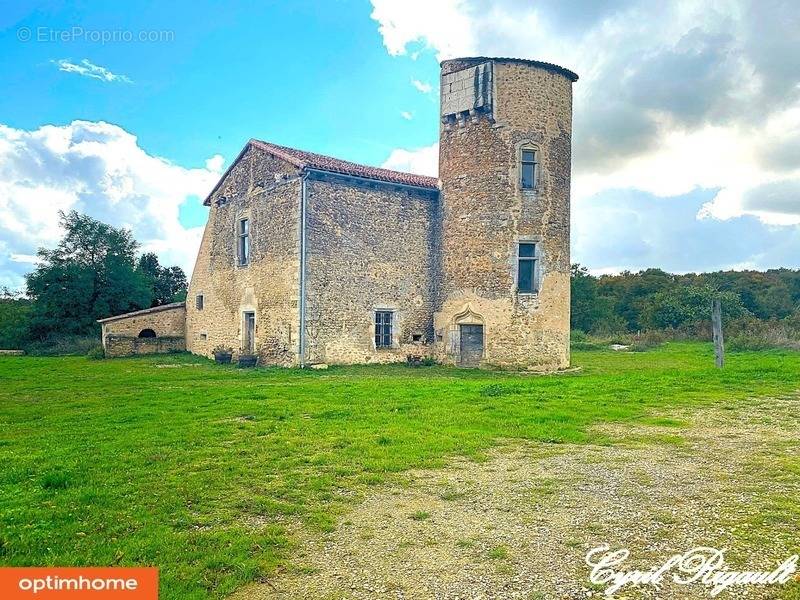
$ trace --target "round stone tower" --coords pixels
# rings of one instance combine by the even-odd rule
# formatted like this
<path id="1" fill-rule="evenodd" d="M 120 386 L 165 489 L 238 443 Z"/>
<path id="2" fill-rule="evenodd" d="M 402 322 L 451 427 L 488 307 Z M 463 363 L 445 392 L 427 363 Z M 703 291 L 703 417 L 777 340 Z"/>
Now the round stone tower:
<path id="1" fill-rule="evenodd" d="M 552 370 L 569 366 L 570 280 L 570 195 L 572 84 L 578 78 L 573 72 L 552 64 L 529 60 L 478 57 L 447 60 L 441 64 L 441 115 L 439 176 L 441 183 L 439 252 L 440 276 L 434 320 L 436 352 L 441 360 L 466 366 L 488 365 L 518 369 Z"/>

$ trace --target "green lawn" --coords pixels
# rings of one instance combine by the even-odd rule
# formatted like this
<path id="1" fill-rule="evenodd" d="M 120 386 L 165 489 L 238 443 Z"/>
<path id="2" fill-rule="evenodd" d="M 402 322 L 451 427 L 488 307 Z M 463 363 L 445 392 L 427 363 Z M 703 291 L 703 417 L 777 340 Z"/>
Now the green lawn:
<path id="1" fill-rule="evenodd" d="M 706 344 L 674 343 L 646 353 L 580 352 L 572 360 L 584 368 L 581 373 L 555 376 L 525 376 L 434 367 L 345 367 L 319 371 L 262 369 L 243 371 L 184 355 L 98 361 L 81 358 L 0 357 L 0 563 L 8 565 L 158 565 L 161 569 L 162 598 L 199 598 L 225 595 L 242 583 L 267 574 L 292 558 L 292 540 L 283 524 L 297 520 L 318 531 L 331 528 L 340 514 L 367 488 L 412 467 L 435 467 L 456 453 L 478 457 L 499 438 L 524 438 L 556 443 L 608 443 L 587 428 L 598 421 L 653 421 L 653 411 L 680 406 L 735 402 L 750 397 L 786 393 L 800 388 L 800 353 L 770 352 L 729 354 L 725 370 L 714 370 L 712 347 Z"/>

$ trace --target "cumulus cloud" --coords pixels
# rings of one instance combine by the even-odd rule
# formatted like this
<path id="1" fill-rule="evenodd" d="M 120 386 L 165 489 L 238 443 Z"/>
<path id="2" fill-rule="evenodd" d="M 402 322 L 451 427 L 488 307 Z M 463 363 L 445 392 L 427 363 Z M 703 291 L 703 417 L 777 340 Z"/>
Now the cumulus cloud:
<path id="1" fill-rule="evenodd" d="M 421 81 L 416 79 L 412 79 L 411 82 L 414 87 L 419 91 L 424 94 L 430 94 L 433 88 L 431 84 L 426 82 Z"/>
<path id="2" fill-rule="evenodd" d="M 80 63 L 74 63 L 67 59 L 62 59 L 52 62 L 57 65 L 60 71 L 77 74 L 86 77 L 108 82 L 116 82 L 133 83 L 131 79 L 124 75 L 116 74 L 104 67 L 94 64 L 87 59 L 80 60 Z"/>
<path id="3" fill-rule="evenodd" d="M 384 168 L 430 176 L 437 176 L 438 172 L 438 142 L 420 149 L 409 150 L 403 149 L 394 149 L 382 166 Z"/>
<path id="4" fill-rule="evenodd" d="M 399 56 L 411 51 L 434 51 L 439 59 L 469 55 L 520 56 L 553 62 L 573 69 L 582 77 L 574 86 L 573 197 L 577 204 L 612 190 L 639 190 L 658 197 L 676 197 L 697 189 L 716 189 L 714 197 L 696 206 L 690 218 L 722 220 L 751 217 L 768 226 L 800 224 L 800 202 L 791 200 L 800 180 L 800 20 L 800 6 L 790 0 L 721 0 L 712 4 L 698 0 L 675 0 L 658 4 L 644 0 L 615 0 L 608 2 L 547 0 L 531 3 L 514 0 L 447 0 L 442 2 L 374 0 L 372 13 L 389 54 Z M 576 226 L 575 237 L 589 234 Z M 416 161 L 404 155 L 408 164 Z"/>
<path id="5" fill-rule="evenodd" d="M 407 111 L 402 111 L 401 110 L 400 115 L 404 120 L 411 120 L 413 119 L 413 115 L 411 112 Z"/>
<path id="6" fill-rule="evenodd" d="M 0 273 L 0 284 L 18 288 L 22 285 L 22 275 L 33 268 L 34 257 L 39 246 L 52 247 L 61 236 L 58 221 L 58 211 L 78 210 L 110 224 L 130 228 L 144 251 L 156 251 L 164 264 L 178 264 L 190 274 L 202 232 L 202 227 L 187 229 L 181 226 L 178 215 L 180 205 L 193 196 L 204 197 L 217 181 L 223 162 L 220 156 L 211 157 L 204 168 L 188 169 L 147 153 L 139 144 L 136 137 L 118 126 L 104 122 L 75 121 L 63 126 L 48 125 L 29 131 L 0 125 Z"/>

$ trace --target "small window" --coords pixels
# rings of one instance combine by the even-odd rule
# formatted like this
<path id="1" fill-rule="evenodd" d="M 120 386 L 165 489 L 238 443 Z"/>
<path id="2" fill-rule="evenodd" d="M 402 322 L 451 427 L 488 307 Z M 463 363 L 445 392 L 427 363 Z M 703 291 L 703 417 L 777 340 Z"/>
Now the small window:
<path id="1" fill-rule="evenodd" d="M 392 319 L 393 313 L 390 311 L 375 311 L 375 344 L 377 348 L 387 348 L 392 346 Z"/>
<path id="2" fill-rule="evenodd" d="M 422 341 L 422 334 L 416 333 L 418 334 L 412 334 L 412 342 L 417 343 L 421 343 Z"/>
<path id="3" fill-rule="evenodd" d="M 538 292 L 538 251 L 537 244 L 533 243 L 520 243 L 518 247 L 518 263 L 517 286 L 518 292 L 523 293 L 534 293 Z"/>
<path id="4" fill-rule="evenodd" d="M 250 248 L 250 238 L 249 219 L 245 218 L 239 220 L 238 229 L 238 258 L 240 266 L 244 266 L 249 264 Z"/>
<path id="5" fill-rule="evenodd" d="M 539 176 L 538 153 L 535 149 L 529 148 L 523 148 L 521 152 L 521 186 L 523 190 L 532 190 L 536 188 Z"/>
<path id="6" fill-rule="evenodd" d="M 199 339 L 202 341 L 207 341 L 208 337 L 208 334 L 206 333 L 200 333 L 199 335 Z"/>
<path id="7" fill-rule="evenodd" d="M 199 310 L 203 310 L 204 306 L 204 295 L 200 294 L 196 296 L 196 309 Z"/>
<path id="8" fill-rule="evenodd" d="M 141 330 L 138 335 L 139 338 L 155 338 L 156 334 L 154 330 L 149 328 L 148 328 Z"/>

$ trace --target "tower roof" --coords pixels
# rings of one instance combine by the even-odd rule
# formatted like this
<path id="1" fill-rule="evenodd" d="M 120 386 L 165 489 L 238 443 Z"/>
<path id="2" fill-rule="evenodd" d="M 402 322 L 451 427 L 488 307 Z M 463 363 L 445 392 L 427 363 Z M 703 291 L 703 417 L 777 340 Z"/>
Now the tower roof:
<path id="1" fill-rule="evenodd" d="M 573 82 L 577 81 L 579 77 L 576 73 L 568 69 L 552 63 L 529 59 L 524 59 L 508 57 L 494 57 L 479 56 L 475 57 L 461 57 L 445 60 L 440 63 L 443 65 L 448 62 L 455 61 L 465 61 L 477 63 L 489 61 L 515 63 L 524 64 L 537 67 L 564 75 Z"/>

